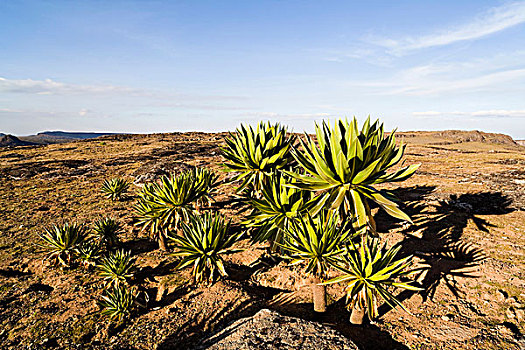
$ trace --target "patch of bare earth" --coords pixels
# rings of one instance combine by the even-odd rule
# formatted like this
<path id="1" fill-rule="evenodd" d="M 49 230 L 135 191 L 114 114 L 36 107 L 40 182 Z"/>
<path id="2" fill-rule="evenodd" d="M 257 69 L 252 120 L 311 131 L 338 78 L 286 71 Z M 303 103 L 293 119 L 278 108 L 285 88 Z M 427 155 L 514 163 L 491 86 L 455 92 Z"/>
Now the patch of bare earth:
<path id="1" fill-rule="evenodd" d="M 317 321 L 336 330 L 364 349 L 519 349 L 525 347 L 525 252 L 523 237 L 525 230 L 525 153 L 521 147 L 506 142 L 504 137 L 491 138 L 490 134 L 424 133 L 403 133 L 407 144 L 406 163 L 423 163 L 416 176 L 393 188 L 414 220 L 412 226 L 398 222 L 378 210 L 376 214 L 377 227 L 390 244 L 402 243 L 402 254 L 414 255 L 417 263 L 428 267 L 417 279 L 426 290 L 420 293 L 402 292 L 399 296 L 411 314 L 382 305 L 378 322 L 360 327 L 349 325 L 341 286 L 329 286 L 330 304 L 325 316 L 313 314 L 308 278 L 301 267 L 291 268 L 285 262 L 268 259 L 265 245 L 251 245 L 248 238 L 239 244 L 247 250 L 227 258 L 230 278 L 208 286 L 193 286 L 188 270 L 176 271 L 174 258 L 162 252 L 132 225 L 133 194 L 144 181 L 151 181 L 164 174 L 194 166 L 208 166 L 220 172 L 220 147 L 226 134 L 185 133 L 181 134 L 119 135 L 72 143 L 0 150 L 0 347 L 7 349 L 36 348 L 150 349 L 154 348 L 175 349 L 191 348 L 218 329 L 267 307 L 283 315 Z M 120 219 L 127 230 L 122 237 L 124 247 L 133 251 L 140 269 L 133 282 L 150 296 L 149 308 L 140 310 L 125 327 L 114 329 L 100 316 L 95 301 L 100 297 L 102 281 L 91 271 L 54 269 L 42 263 L 42 254 L 36 245 L 38 232 L 47 226 L 65 221 L 91 222 L 101 215 L 110 215 Z M 120 202 L 112 202 L 102 197 L 99 190 L 104 179 L 120 176 L 136 183 L 130 197 Z M 248 211 L 231 201 L 232 188 L 224 185 L 213 207 L 238 223 Z"/>

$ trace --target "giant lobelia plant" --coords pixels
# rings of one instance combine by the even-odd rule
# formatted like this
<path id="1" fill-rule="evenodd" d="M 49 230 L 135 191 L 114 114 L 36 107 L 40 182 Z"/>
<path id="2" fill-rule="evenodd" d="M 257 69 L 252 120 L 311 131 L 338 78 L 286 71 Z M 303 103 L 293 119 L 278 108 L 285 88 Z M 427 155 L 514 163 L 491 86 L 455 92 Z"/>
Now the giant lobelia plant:
<path id="1" fill-rule="evenodd" d="M 396 246 L 386 250 L 386 245 L 380 246 L 378 239 L 364 237 L 361 244 L 358 248 L 351 242 L 341 260 L 336 262 L 332 265 L 345 274 L 325 282 L 324 284 L 328 284 L 341 282 L 346 284 L 345 288 L 346 292 L 347 305 L 351 312 L 350 323 L 362 324 L 365 312 L 371 321 L 378 316 L 377 306 L 378 298 L 382 298 L 391 307 L 399 306 L 408 312 L 401 303 L 392 293 L 392 289 L 397 288 L 418 291 L 422 289 L 413 285 L 409 282 L 401 280 L 417 270 L 410 270 L 412 255 L 395 261 L 396 256 L 401 247 Z"/>
<path id="2" fill-rule="evenodd" d="M 309 214 L 305 218 L 301 218 L 296 221 L 292 221 L 286 231 L 284 241 L 281 246 L 287 259 L 291 260 L 291 265 L 306 263 L 306 268 L 305 272 L 313 277 L 312 290 L 314 307 L 314 311 L 319 312 L 326 312 L 326 286 L 321 284 L 326 279 L 328 270 L 331 265 L 336 265 L 340 255 L 344 252 L 345 244 L 357 234 L 353 228 L 351 219 L 340 226 L 339 223 L 338 212 L 322 210 L 316 218 L 312 218 Z"/>
<path id="3" fill-rule="evenodd" d="M 241 125 L 234 134 L 230 133 L 230 137 L 225 140 L 226 146 L 222 148 L 222 154 L 226 161 L 224 165 L 226 171 L 235 173 L 231 181 L 241 181 L 240 186 L 236 189 L 238 193 L 248 190 L 250 196 L 259 196 L 261 188 L 263 187 L 266 180 L 274 174 L 289 166 L 293 159 L 290 153 L 291 147 L 295 141 L 295 137 L 287 135 L 287 129 L 279 124 L 270 124 L 270 122 L 260 122 L 256 127 Z"/>
<path id="4" fill-rule="evenodd" d="M 362 227 L 363 232 L 367 231 L 375 234 L 375 223 L 372 217 L 369 202 L 374 202 L 391 215 L 400 219 L 410 221 L 409 216 L 402 211 L 394 201 L 394 196 L 386 190 L 378 190 L 374 186 L 384 183 L 402 181 L 410 177 L 418 168 L 419 164 L 406 166 L 392 172 L 388 171 L 401 161 L 406 145 L 396 146 L 394 132 L 385 137 L 383 125 L 376 121 L 371 125 L 368 117 L 360 132 L 355 118 L 350 122 L 341 119 L 335 122 L 333 126 L 324 121 L 321 126 L 316 124 L 317 143 L 306 133 L 306 142 L 299 140 L 303 150 L 294 149 L 292 153 L 299 166 L 305 170 L 304 174 L 297 172 L 289 171 L 285 172 L 292 177 L 293 181 L 289 186 L 294 188 L 312 191 L 317 193 L 317 203 L 313 212 L 326 208 L 339 211 L 342 217 L 357 217 L 356 227 Z"/>
<path id="5" fill-rule="evenodd" d="M 248 201 L 254 209 L 243 222 L 247 227 L 252 227 L 256 228 L 253 240 L 257 242 L 269 241 L 270 245 L 270 251 L 274 251 L 282 241 L 286 230 L 292 221 L 296 221 L 305 216 L 312 207 L 314 203 L 312 200 L 311 192 L 287 187 L 285 186 L 287 182 L 285 176 L 281 174 L 275 174 L 269 180 L 266 185 L 261 188 L 261 198 L 249 198 Z"/>
<path id="6" fill-rule="evenodd" d="M 108 317 L 112 321 L 116 321 L 119 323 L 126 321 L 136 309 L 136 293 L 134 289 L 122 284 L 115 284 L 104 291 L 101 299 L 96 303 L 99 305 L 101 314 Z"/>
<path id="7" fill-rule="evenodd" d="M 131 251 L 118 250 L 109 253 L 108 255 L 102 258 L 97 266 L 100 276 L 103 277 L 108 285 L 117 285 L 125 282 L 129 279 L 132 278 L 136 270 L 135 263 L 135 258 L 131 256 Z"/>
<path id="8" fill-rule="evenodd" d="M 75 223 L 72 224 L 66 223 L 62 225 L 54 225 L 53 227 L 44 229 L 44 232 L 39 235 L 42 242 L 38 245 L 46 250 L 47 252 L 45 260 L 49 260 L 56 265 L 60 265 L 63 267 L 69 267 L 72 261 L 76 255 L 78 246 L 83 242 L 86 236 L 86 229 L 83 225 Z"/>
<path id="9" fill-rule="evenodd" d="M 161 250 L 167 250 L 166 236 L 168 231 L 180 229 L 180 225 L 181 221 L 188 222 L 194 211 L 198 210 L 201 206 L 209 204 L 218 182 L 218 178 L 211 170 L 203 169 L 193 169 L 177 175 L 167 176 L 162 177 L 159 183 L 151 183 L 145 184 L 142 190 L 139 194 L 139 200 L 135 206 L 136 218 L 136 225 L 142 227 L 142 230 L 149 230 L 152 237 L 158 241 Z"/>
<path id="10" fill-rule="evenodd" d="M 209 211 L 202 215 L 191 217 L 188 223 L 182 222 L 182 235 L 171 235 L 167 236 L 174 242 L 175 249 L 174 256 L 182 258 L 176 268 L 181 269 L 187 266 L 192 266 L 192 273 L 194 282 L 199 283 L 204 281 L 213 282 L 217 273 L 224 277 L 228 275 L 225 269 L 223 261 L 224 256 L 241 250 L 232 247 L 243 237 L 243 232 L 230 232 L 230 223 L 225 221 L 223 217 L 219 214 L 212 215 Z"/>
<path id="11" fill-rule="evenodd" d="M 125 180 L 121 178 L 114 178 L 110 180 L 104 180 L 101 190 L 104 194 L 104 196 L 112 200 L 121 200 L 126 192 L 129 188 L 130 184 Z"/>

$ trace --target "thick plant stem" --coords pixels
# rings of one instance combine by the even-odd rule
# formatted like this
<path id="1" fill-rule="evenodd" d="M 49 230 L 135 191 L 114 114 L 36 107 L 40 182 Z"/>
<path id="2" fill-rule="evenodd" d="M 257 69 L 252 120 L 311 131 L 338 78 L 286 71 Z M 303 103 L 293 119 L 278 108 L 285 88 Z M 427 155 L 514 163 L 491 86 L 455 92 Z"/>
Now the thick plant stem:
<path id="1" fill-rule="evenodd" d="M 371 210 L 367 202 L 364 203 L 365 206 L 366 216 L 368 224 L 368 230 L 370 230 L 373 236 L 377 236 L 376 223 L 374 218 L 371 212 Z"/>
<path id="2" fill-rule="evenodd" d="M 159 248 L 163 251 L 167 251 L 168 250 L 167 247 L 166 238 L 161 232 L 158 237 Z"/>
<path id="3" fill-rule="evenodd" d="M 365 309 L 356 304 L 352 310 L 351 312 L 350 319 L 350 323 L 359 325 L 363 324 L 363 322 L 365 314 Z"/>
<path id="4" fill-rule="evenodd" d="M 272 239 L 268 239 L 269 246 L 268 249 L 268 253 L 270 254 L 275 253 L 274 245 L 274 240 Z"/>
<path id="5" fill-rule="evenodd" d="M 324 285 L 319 285 L 317 284 L 322 283 L 322 281 L 319 277 L 315 276 L 313 279 L 311 287 L 313 295 L 314 311 L 317 312 L 321 312 L 321 313 L 326 311 L 326 286 Z"/>

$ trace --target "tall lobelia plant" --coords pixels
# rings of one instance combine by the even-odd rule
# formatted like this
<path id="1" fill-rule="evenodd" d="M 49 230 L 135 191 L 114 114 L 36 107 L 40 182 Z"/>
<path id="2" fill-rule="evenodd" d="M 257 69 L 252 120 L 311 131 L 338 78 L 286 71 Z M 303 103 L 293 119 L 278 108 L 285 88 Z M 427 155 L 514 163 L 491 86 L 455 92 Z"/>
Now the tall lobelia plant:
<path id="1" fill-rule="evenodd" d="M 314 307 L 314 311 L 319 312 L 326 312 L 326 286 L 321 284 L 326 279 L 329 266 L 336 265 L 340 256 L 344 251 L 344 246 L 356 233 L 352 226 L 352 221 L 348 221 L 341 225 L 338 224 L 339 220 L 337 212 L 322 210 L 316 218 L 312 218 L 309 214 L 305 218 L 301 218 L 296 221 L 292 221 L 286 231 L 284 242 L 280 245 L 283 249 L 286 258 L 291 260 L 291 265 L 306 263 L 306 268 L 305 272 L 313 277 L 312 290 Z"/>
<path id="2" fill-rule="evenodd" d="M 396 146 L 395 132 L 385 135 L 383 125 L 376 121 L 371 125 L 369 117 L 359 131 L 356 118 L 351 121 L 338 119 L 332 126 L 325 121 L 320 125 L 316 124 L 316 141 L 307 134 L 305 143 L 300 139 L 301 149 L 293 149 L 292 154 L 304 173 L 287 171 L 286 174 L 293 178 L 290 187 L 314 192 L 316 204 L 311 211 L 313 215 L 322 210 L 338 211 L 343 223 L 351 217 L 354 221 L 354 227 L 360 235 L 360 241 L 358 249 L 353 243 L 345 248 L 345 254 L 328 262 L 346 274 L 324 283 L 347 282 L 347 291 L 349 306 L 352 310 L 352 322 L 360 323 L 365 309 L 371 318 L 377 317 L 377 300 L 380 296 L 389 304 L 401 305 L 389 291 L 394 287 L 415 290 L 419 289 L 396 279 L 407 274 L 406 270 L 409 266 L 411 257 L 394 261 L 398 248 L 387 250 L 379 247 L 377 239 L 369 237 L 367 233 L 377 236 L 375 223 L 369 206 L 374 202 L 392 216 L 404 220 L 411 221 L 408 215 L 399 208 L 392 193 L 386 190 L 376 188 L 379 184 L 402 181 L 413 175 L 419 164 L 402 167 L 396 170 L 391 170 L 402 160 L 406 145 Z"/>
<path id="3" fill-rule="evenodd" d="M 346 249 L 342 259 L 333 265 L 344 274 L 325 282 L 324 284 L 339 283 L 345 283 L 347 305 L 351 313 L 350 322 L 356 324 L 363 324 L 365 311 L 371 321 L 378 316 L 377 305 L 378 299 L 382 298 L 391 307 L 399 306 L 408 312 L 401 303 L 392 293 L 392 288 L 399 288 L 417 292 L 423 289 L 413 285 L 408 281 L 400 281 L 416 271 L 410 269 L 412 256 L 396 260 L 396 256 L 401 247 L 397 246 L 386 250 L 386 245 L 380 246 L 378 239 L 366 238 L 361 242 L 360 247 L 356 247 L 353 243 Z"/>
<path id="4" fill-rule="evenodd" d="M 293 161 L 293 157 L 290 153 L 291 147 L 295 140 L 295 136 L 289 136 L 286 128 L 277 123 L 272 125 L 270 122 L 260 122 L 256 127 L 241 125 L 234 134 L 230 133 L 230 137 L 225 140 L 226 146 L 222 148 L 222 154 L 226 161 L 223 165 L 226 171 L 235 173 L 232 179 L 234 181 L 242 181 L 240 185 L 237 189 L 238 192 L 250 191 L 249 195 L 260 197 L 260 192 L 266 180 L 275 174 L 290 166 Z"/>
<path id="5" fill-rule="evenodd" d="M 369 202 L 374 202 L 391 215 L 402 220 L 411 221 L 408 215 L 403 212 L 394 201 L 394 196 L 386 190 L 378 190 L 374 186 L 382 183 L 403 181 L 411 176 L 418 168 L 419 164 L 406 166 L 392 172 L 388 171 L 401 161 L 406 145 L 396 146 L 395 133 L 385 136 L 383 125 L 377 120 L 371 126 L 369 117 L 359 132 L 357 122 L 354 117 L 351 122 L 341 119 L 335 122 L 333 126 L 324 121 L 321 126 L 316 124 L 317 143 L 306 133 L 306 142 L 300 141 L 302 150 L 294 149 L 292 153 L 299 166 L 304 169 L 305 175 L 298 172 L 286 172 L 294 179 L 290 187 L 316 192 L 318 196 L 314 213 L 322 208 L 338 210 L 343 217 L 351 216 L 356 218 L 356 227 L 363 227 L 361 234 L 367 231 L 375 234 L 375 223 L 372 217 Z"/>

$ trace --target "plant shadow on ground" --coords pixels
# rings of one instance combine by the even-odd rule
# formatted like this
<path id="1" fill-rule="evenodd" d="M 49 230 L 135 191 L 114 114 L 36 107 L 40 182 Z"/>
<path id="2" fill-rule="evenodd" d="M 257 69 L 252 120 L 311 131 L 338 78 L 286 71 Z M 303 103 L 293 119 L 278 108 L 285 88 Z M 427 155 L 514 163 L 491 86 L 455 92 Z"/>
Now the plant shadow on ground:
<path id="1" fill-rule="evenodd" d="M 228 279 L 223 280 L 222 282 L 243 290 L 250 298 L 239 303 L 237 300 L 233 300 L 210 314 L 202 315 L 196 320 L 189 320 L 182 324 L 159 345 L 157 349 L 192 349 L 198 347 L 202 340 L 206 338 L 216 330 L 220 329 L 232 322 L 241 318 L 252 316 L 260 310 L 276 295 L 287 291 L 281 289 L 256 285 L 249 281 L 253 274 L 272 267 L 280 261 L 263 256 L 248 267 L 243 265 L 231 263 L 227 264 L 229 275 Z M 168 294 L 158 305 L 165 306 L 172 303 L 183 295 L 190 292 L 195 293 L 191 299 L 204 291 L 197 291 L 200 287 L 192 285 L 187 285 L 177 289 L 172 293 Z M 168 264 L 163 268 L 169 268 Z M 169 294 L 173 294 L 172 298 Z"/>
<path id="2" fill-rule="evenodd" d="M 247 197 L 241 195 L 235 194 L 234 197 L 231 197 L 216 201 L 211 204 L 210 209 L 218 210 L 228 208 L 226 209 L 235 210 L 238 215 L 240 215 L 252 209 L 250 205 L 249 205 Z"/>
<path id="3" fill-rule="evenodd" d="M 26 272 L 10 268 L 6 269 L 0 269 L 0 276 L 10 278 L 10 277 L 19 278 L 28 276 L 32 275 L 30 272 Z"/>
<path id="4" fill-rule="evenodd" d="M 179 325 L 175 331 L 167 337 L 164 340 L 157 348 L 160 349 L 200 349 L 200 346 L 205 339 L 216 331 L 241 318 L 253 316 L 264 307 L 267 301 L 277 294 L 284 292 L 284 290 L 268 287 L 264 287 L 251 284 L 246 281 L 238 282 L 225 280 L 224 282 L 239 287 L 252 297 L 244 301 L 232 300 L 225 305 L 215 310 L 210 314 L 206 313 L 201 315 L 195 320 L 189 320 L 184 323 Z"/>
<path id="5" fill-rule="evenodd" d="M 148 253 L 157 249 L 158 249 L 158 243 L 148 237 L 143 237 L 127 241 L 121 243 L 121 248 L 125 250 L 131 250 L 135 256 L 144 253 Z"/>
<path id="6" fill-rule="evenodd" d="M 203 315 L 196 320 L 190 320 L 181 324 L 177 327 L 176 331 L 164 339 L 157 349 L 193 349 L 204 338 L 216 329 L 228 324 L 236 319 L 250 316 L 255 314 L 261 307 L 252 301 L 254 300 L 248 300 L 241 303 L 237 303 L 233 301 L 224 307 L 216 310 L 210 316 L 209 314 Z"/>
<path id="7" fill-rule="evenodd" d="M 313 311 L 312 303 L 300 303 L 294 302 L 292 293 L 288 293 L 268 304 L 268 308 L 272 309 L 284 315 L 322 323 L 338 331 L 357 345 L 359 349 L 370 350 L 382 349 L 397 350 L 409 349 L 407 346 L 393 339 L 390 333 L 381 329 L 374 324 L 366 323 L 362 325 L 354 325 L 349 322 L 350 313 L 346 310 L 346 297 L 341 298 L 328 306 L 327 310 L 324 314 L 320 314 Z"/>
<path id="8" fill-rule="evenodd" d="M 230 273 L 229 279 L 235 281 L 241 282 L 242 281 L 247 281 L 255 274 L 261 273 L 266 271 L 279 264 L 283 259 L 269 255 L 265 253 L 258 259 L 249 265 L 244 265 L 227 262 L 228 269 Z"/>
<path id="9" fill-rule="evenodd" d="M 160 291 L 160 287 L 163 283 L 160 279 L 165 276 L 173 274 L 174 271 L 179 261 L 169 261 L 169 259 L 165 259 L 156 266 L 154 267 L 147 266 L 140 269 L 134 276 L 136 284 L 140 286 L 145 284 L 146 280 L 150 282 L 158 283 L 159 287 L 144 289 L 139 288 L 146 293 L 149 299 L 147 303 L 148 306 L 159 306 L 161 307 L 169 305 L 179 298 L 193 290 L 193 286 L 188 283 L 189 282 L 181 279 L 180 284 L 171 292 L 169 292 L 160 299 L 160 294 L 164 294 L 164 292 Z M 142 313 L 148 313 L 146 311 Z"/>
<path id="10" fill-rule="evenodd" d="M 327 311 L 323 316 L 314 312 L 311 303 L 297 302 L 293 297 L 293 293 L 287 290 L 262 286 L 250 282 L 252 275 L 270 268 L 278 264 L 280 260 L 276 260 L 264 255 L 250 266 L 229 263 L 227 266 L 230 273 L 229 280 L 224 281 L 245 291 L 252 298 L 240 303 L 232 302 L 220 309 L 214 311 L 211 315 L 203 316 L 199 319 L 186 322 L 178 327 L 176 331 L 165 339 L 158 349 L 201 349 L 202 341 L 213 334 L 215 330 L 219 330 L 239 319 L 252 316 L 263 308 L 272 309 L 284 315 L 322 323 L 337 330 L 342 334 L 350 339 L 361 349 L 408 349 L 405 345 L 393 339 L 389 333 L 372 324 L 367 324 L 363 326 L 355 326 L 348 323 L 349 314 L 345 307 L 344 297 L 330 305 Z M 218 341 L 230 335 L 234 329 L 214 340 Z M 208 342 L 206 346 L 213 345 Z"/>
<path id="11" fill-rule="evenodd" d="M 435 189 L 431 186 L 400 188 L 394 191 L 395 195 L 402 201 L 407 203 L 403 210 L 413 219 L 414 224 L 402 231 L 404 238 L 400 243 L 401 247 L 400 256 L 412 255 L 420 259 L 422 264 L 427 267 L 416 276 L 421 282 L 423 302 L 433 298 L 439 285 L 444 282 L 455 297 L 460 298 L 462 294 L 454 277 L 477 278 L 472 269 L 486 260 L 486 256 L 481 248 L 463 239 L 463 233 L 469 222 L 473 222 L 478 230 L 489 233 L 489 228 L 494 226 L 486 220 L 476 215 L 502 215 L 512 211 L 512 199 L 499 192 L 491 192 L 469 193 L 459 195 L 453 194 L 446 200 L 428 202 L 424 199 Z M 377 228 L 381 233 L 400 225 L 384 213 L 380 211 L 376 216 L 377 222 L 382 224 Z M 404 291 L 397 296 L 400 302 L 409 298 L 416 292 Z M 379 309 L 379 315 L 385 315 L 391 308 L 385 303 Z"/>
<path id="12" fill-rule="evenodd" d="M 471 220 L 480 231 L 487 232 L 493 225 L 476 215 L 497 215 L 511 212 L 512 200 L 498 192 L 487 192 L 470 194 L 452 195 L 445 201 L 427 201 L 428 197 L 436 188 L 429 185 L 395 189 L 394 194 L 405 204 L 404 209 L 413 219 L 414 224 L 402 231 L 404 237 L 401 243 L 400 256 L 415 255 L 427 267 L 418 278 L 424 290 L 420 293 L 425 301 L 433 298 L 437 288 L 443 282 L 458 299 L 462 293 L 456 284 L 454 277 L 476 277 L 470 270 L 484 261 L 486 257 L 481 249 L 462 239 L 463 232 Z M 263 308 L 270 308 L 284 315 L 322 323 L 335 329 L 350 339 L 361 349 L 408 349 L 405 345 L 393 339 L 390 333 L 373 324 L 368 323 L 362 326 L 351 325 L 348 320 L 349 314 L 345 307 L 344 297 L 329 305 L 327 312 L 322 316 L 313 312 L 311 303 L 293 301 L 293 293 L 284 290 L 256 285 L 250 282 L 252 276 L 273 266 L 279 262 L 263 256 L 250 267 L 231 263 L 227 264 L 230 273 L 229 282 L 241 288 L 253 298 L 240 303 L 232 302 L 208 314 L 182 324 L 159 345 L 158 349 L 187 349 L 198 348 L 199 343 L 215 331 L 240 318 L 252 316 Z M 150 279 L 170 273 L 177 262 L 162 261 L 157 267 L 141 271 L 141 277 Z M 403 225 L 380 210 L 375 217 L 380 233 L 397 228 Z M 198 287 L 184 285 L 176 289 L 155 305 L 166 306 Z M 404 291 L 397 296 L 401 302 L 411 297 L 415 292 Z M 391 308 L 385 304 L 379 308 L 379 315 L 384 316 Z"/>

